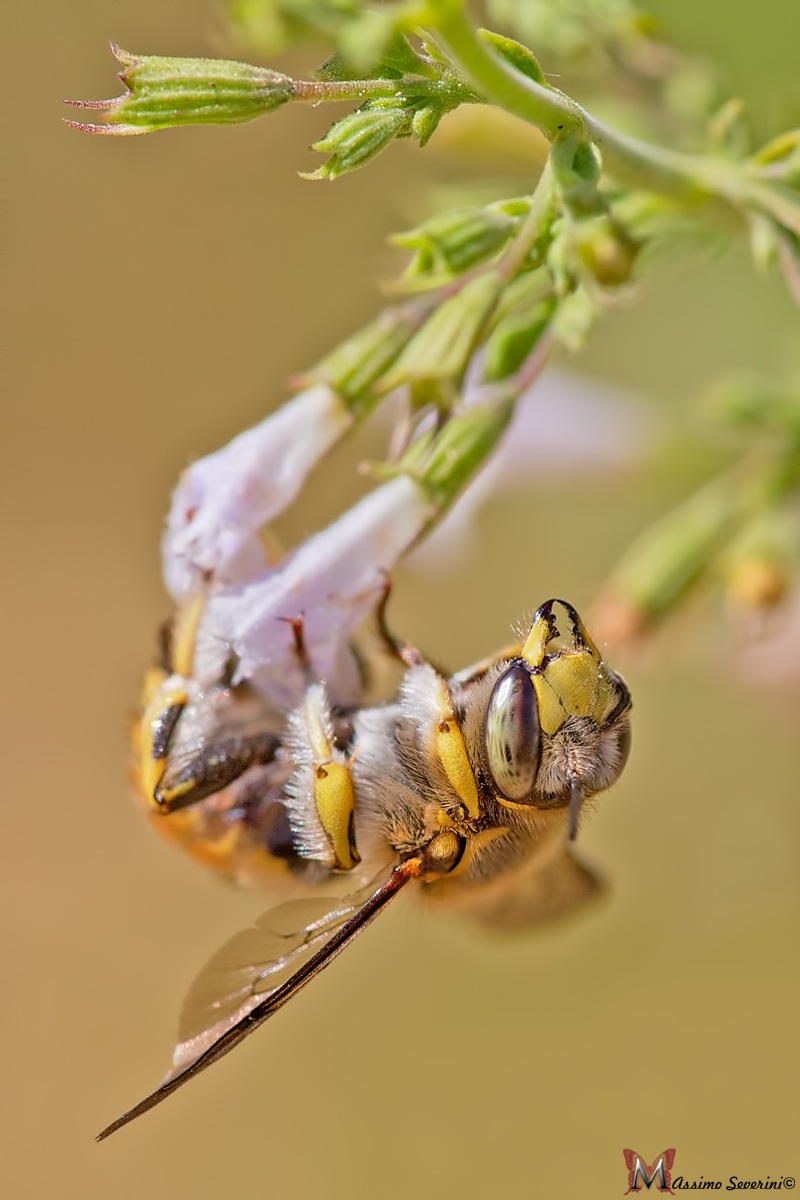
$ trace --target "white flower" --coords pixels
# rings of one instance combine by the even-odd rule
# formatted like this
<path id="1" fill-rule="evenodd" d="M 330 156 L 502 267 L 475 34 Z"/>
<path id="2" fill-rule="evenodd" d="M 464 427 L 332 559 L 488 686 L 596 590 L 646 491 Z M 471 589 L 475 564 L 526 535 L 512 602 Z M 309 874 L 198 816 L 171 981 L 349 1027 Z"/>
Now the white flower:
<path id="1" fill-rule="evenodd" d="M 210 582 L 223 586 L 252 578 L 269 565 L 258 535 L 263 526 L 293 502 L 311 469 L 351 425 L 353 419 L 344 400 L 323 383 L 305 390 L 253 428 L 246 431 L 218 451 L 198 460 L 184 472 L 174 493 L 162 545 L 163 569 L 166 585 L 177 602 L 199 586 L 207 587 Z"/>
<path id="2" fill-rule="evenodd" d="M 403 474 L 369 493 L 326 529 L 312 536 L 274 567 L 247 581 L 209 592 L 202 630 L 229 647 L 238 661 L 232 682 L 250 681 L 269 702 L 282 710 L 295 705 L 311 679 L 327 681 L 333 701 L 344 704 L 357 689 L 357 674 L 348 645 L 349 637 L 383 595 L 388 573 L 426 527 L 432 516 L 431 502 L 424 488 Z M 298 655 L 291 621 L 302 620 L 302 634 L 311 669 L 305 668 Z"/>

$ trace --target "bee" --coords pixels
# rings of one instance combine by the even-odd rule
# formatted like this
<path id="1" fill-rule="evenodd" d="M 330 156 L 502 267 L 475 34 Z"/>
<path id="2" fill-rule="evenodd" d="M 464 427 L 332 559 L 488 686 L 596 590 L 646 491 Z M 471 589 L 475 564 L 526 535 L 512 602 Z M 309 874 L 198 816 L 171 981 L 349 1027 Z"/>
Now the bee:
<path id="1" fill-rule="evenodd" d="M 618 780 L 629 753 L 631 697 L 623 678 L 608 666 L 573 606 L 555 598 L 540 605 L 517 644 L 449 677 L 414 649 L 392 638 L 379 611 L 384 640 L 404 671 L 397 695 L 385 703 L 360 704 L 347 671 L 330 670 L 326 681 L 316 676 L 300 617 L 287 622 L 293 648 L 291 671 L 284 660 L 278 680 L 300 700 L 285 711 L 250 679 L 237 679 L 236 655 L 210 629 L 205 598 L 196 595 L 183 605 L 158 668 L 146 678 L 142 717 L 137 725 L 138 789 L 156 827 L 199 860 L 242 882 L 278 885 L 303 894 L 274 907 L 212 957 L 188 993 L 170 1072 L 161 1086 L 102 1131 L 98 1141 L 154 1106 L 229 1051 L 288 1002 L 362 932 L 404 888 L 415 889 L 426 902 L 499 928 L 525 927 L 570 910 L 595 894 L 600 881 L 574 854 L 571 845 L 592 799 Z M 319 892 L 344 880 L 357 884 L 342 896 Z"/>

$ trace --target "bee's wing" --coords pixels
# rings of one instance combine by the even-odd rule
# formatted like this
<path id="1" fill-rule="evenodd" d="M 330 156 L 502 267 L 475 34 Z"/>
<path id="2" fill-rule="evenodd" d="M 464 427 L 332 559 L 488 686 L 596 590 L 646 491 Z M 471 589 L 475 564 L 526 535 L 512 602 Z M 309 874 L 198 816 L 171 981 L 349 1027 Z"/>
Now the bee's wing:
<path id="1" fill-rule="evenodd" d="M 569 914 L 600 897 L 606 886 L 601 877 L 576 856 L 560 830 L 554 830 L 535 843 L 530 853 L 519 866 L 482 885 L 466 890 L 458 905 L 458 913 L 491 929 L 509 931 L 535 927 Z"/>
<path id="2" fill-rule="evenodd" d="M 172 1067 L 161 1086 L 101 1132 L 98 1141 L 159 1103 L 194 1075 L 219 1059 L 280 1008 L 341 952 L 375 917 L 409 879 L 418 874 L 419 860 L 412 859 L 393 865 L 356 892 L 343 898 L 319 897 L 284 903 L 266 912 L 255 925 L 232 938 L 209 961 L 190 988 L 181 1017 Z"/>

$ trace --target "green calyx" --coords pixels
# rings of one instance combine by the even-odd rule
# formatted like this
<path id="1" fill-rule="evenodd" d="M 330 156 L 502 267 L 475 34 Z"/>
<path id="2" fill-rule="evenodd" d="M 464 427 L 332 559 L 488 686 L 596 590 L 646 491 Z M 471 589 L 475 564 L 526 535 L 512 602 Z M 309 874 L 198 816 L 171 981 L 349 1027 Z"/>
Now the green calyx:
<path id="1" fill-rule="evenodd" d="M 131 55 L 112 43 L 112 51 L 125 68 L 119 75 L 128 90 L 126 94 L 114 100 L 95 102 L 75 102 L 76 106 L 104 110 L 104 123 L 99 125 L 78 124 L 83 130 L 120 135 L 145 133 L 182 125 L 239 123 L 253 119 L 287 102 L 293 96 L 293 82 L 289 77 L 266 68 L 229 60 Z"/>

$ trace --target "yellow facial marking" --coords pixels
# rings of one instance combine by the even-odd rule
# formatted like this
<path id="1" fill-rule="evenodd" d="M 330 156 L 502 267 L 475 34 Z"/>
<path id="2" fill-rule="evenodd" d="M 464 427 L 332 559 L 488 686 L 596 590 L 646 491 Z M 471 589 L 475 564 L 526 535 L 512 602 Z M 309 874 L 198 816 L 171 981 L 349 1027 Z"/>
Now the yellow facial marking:
<path id="1" fill-rule="evenodd" d="M 349 765 L 334 761 L 329 761 L 314 767 L 314 802 L 321 825 L 331 844 L 335 859 L 334 866 L 339 869 L 349 870 L 361 860 L 355 845 L 353 825 L 354 794 Z"/>
<path id="2" fill-rule="evenodd" d="M 550 626 L 546 618 L 540 617 L 534 622 L 521 650 L 521 656 L 532 668 L 537 669 L 541 666 L 545 655 L 547 643 L 551 636 Z"/>
<path id="3" fill-rule="evenodd" d="M 568 717 L 590 717 L 600 724 L 617 700 L 616 690 L 600 664 L 587 650 L 574 653 L 565 653 L 553 659 L 541 674 L 533 675 L 532 680 L 537 696 L 541 729 L 546 733 L 554 734 Z"/>
<path id="4" fill-rule="evenodd" d="M 543 614 L 534 621 L 521 653 L 532 669 L 532 680 L 537 696 L 540 726 L 543 732 L 552 736 L 568 717 L 590 717 L 599 722 L 607 715 L 617 698 L 615 690 L 603 667 L 600 653 L 575 610 L 560 601 L 553 601 L 542 607 Z"/>
<path id="5" fill-rule="evenodd" d="M 476 782 L 470 765 L 462 732 L 454 717 L 450 720 L 439 722 L 435 735 L 436 754 L 440 761 L 450 784 L 466 808 L 470 818 L 477 819 L 480 814 L 480 809 Z"/>
<path id="6" fill-rule="evenodd" d="M 441 763 L 448 781 L 466 808 L 471 819 L 477 819 L 481 813 L 476 782 L 469 760 L 462 732 L 455 714 L 449 690 L 445 682 L 441 680 L 437 698 L 437 722 L 433 737 L 435 753 Z"/>

